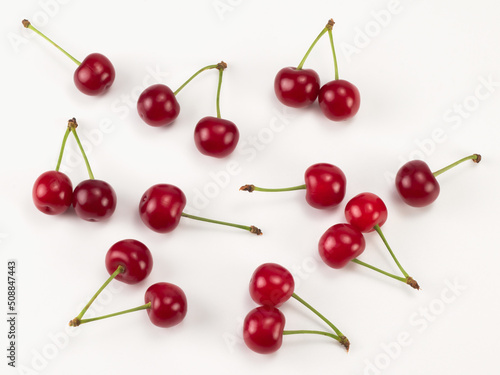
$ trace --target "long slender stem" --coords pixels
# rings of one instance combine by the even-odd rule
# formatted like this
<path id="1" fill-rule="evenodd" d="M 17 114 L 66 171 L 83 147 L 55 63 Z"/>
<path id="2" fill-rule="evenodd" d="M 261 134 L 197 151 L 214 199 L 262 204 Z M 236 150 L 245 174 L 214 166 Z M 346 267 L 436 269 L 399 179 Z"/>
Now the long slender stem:
<path id="1" fill-rule="evenodd" d="M 64 135 L 62 145 L 60 151 L 60 152 L 55 170 L 55 171 L 59 171 L 62 160 L 63 155 L 67 139 L 70 133 L 70 128 L 68 127 Z"/>
<path id="2" fill-rule="evenodd" d="M 254 185 L 252 185 L 248 184 L 250 185 L 245 185 L 239 188 L 240 191 L 246 191 L 251 192 L 255 191 L 268 192 L 279 192 L 292 191 L 306 189 L 306 185 L 304 184 L 302 185 L 285 188 L 265 188 L 257 187 Z"/>
<path id="3" fill-rule="evenodd" d="M 81 63 L 81 62 L 76 59 L 62 48 L 51 40 L 51 39 L 46 36 L 41 32 L 38 30 L 33 26 L 31 24 L 28 20 L 23 20 L 22 22 L 24 26 L 24 27 L 28 28 L 38 34 L 57 48 L 78 65 L 82 64 Z"/>
<path id="4" fill-rule="evenodd" d="M 90 179 L 95 179 L 91 169 L 90 164 L 88 160 L 80 140 L 77 134 L 76 129 L 78 125 L 75 118 L 71 118 L 73 119 L 68 120 L 68 127 L 71 131 L 72 132 L 79 147 L 85 162 Z"/>
<path id="5" fill-rule="evenodd" d="M 382 239 L 388 250 L 391 256 L 395 262 L 402 273 L 406 278 L 409 277 L 408 273 L 405 271 L 399 262 L 389 245 L 386 239 L 381 230 L 380 226 L 377 223 L 374 228 L 379 235 Z"/>
<path id="6" fill-rule="evenodd" d="M 114 313 L 106 315 L 93 318 L 85 319 L 83 319 L 77 322 L 71 321 L 70 321 L 69 325 L 75 327 L 82 324 L 91 322 L 108 318 L 133 312 L 148 309 L 151 307 L 151 302 L 147 302 L 149 303 L 134 308 Z M 74 324 L 77 323 L 76 325 Z"/>
<path id="7" fill-rule="evenodd" d="M 218 67 L 218 64 L 214 64 L 216 65 L 209 65 L 204 67 L 200 69 L 195 73 L 185 82 L 174 92 L 174 95 L 176 95 L 190 82 L 197 76 L 201 73 L 206 70 L 213 69 Z"/>
<path id="8" fill-rule="evenodd" d="M 338 341 L 341 339 L 337 336 L 331 333 L 323 331 L 311 330 L 284 330 L 283 335 L 305 334 L 314 334 L 326 336 L 330 337 Z"/>
<path id="9" fill-rule="evenodd" d="M 382 270 L 376 267 L 366 263 L 358 259 L 353 259 L 352 262 L 363 266 L 368 268 L 385 275 L 402 282 L 406 283 L 406 279 L 402 277 L 398 276 Z"/>
<path id="10" fill-rule="evenodd" d="M 296 70 L 301 70 L 305 62 L 315 45 L 328 30 L 330 28 L 333 26 L 333 20 L 329 20 L 326 26 L 322 30 L 313 42 L 309 48 L 301 61 L 297 67 Z"/>
<path id="11" fill-rule="evenodd" d="M 262 234 L 262 231 L 258 228 L 254 226 L 248 226 L 237 224 L 221 221 L 206 218 L 188 214 L 184 213 L 180 214 L 184 217 L 196 220 L 222 225 L 233 227 L 245 230 L 255 234 L 260 235 Z"/>
<path id="12" fill-rule="evenodd" d="M 219 75 L 217 91 L 216 102 L 217 118 L 221 118 L 220 105 L 220 94 L 222 81 L 223 73 L 223 69 L 219 69 Z"/>
<path id="13" fill-rule="evenodd" d="M 481 159 L 481 155 L 477 154 L 473 154 L 463 158 L 437 171 L 433 172 L 433 175 L 436 177 L 441 174 L 458 165 L 465 161 L 470 160 L 471 160 L 476 163 L 479 163 Z"/>
<path id="14" fill-rule="evenodd" d="M 333 55 L 334 64 L 335 70 L 335 80 L 338 80 L 339 78 L 338 67 L 335 49 L 333 39 L 333 34 L 331 29 L 328 30 L 328 31 L 330 43 Z"/>

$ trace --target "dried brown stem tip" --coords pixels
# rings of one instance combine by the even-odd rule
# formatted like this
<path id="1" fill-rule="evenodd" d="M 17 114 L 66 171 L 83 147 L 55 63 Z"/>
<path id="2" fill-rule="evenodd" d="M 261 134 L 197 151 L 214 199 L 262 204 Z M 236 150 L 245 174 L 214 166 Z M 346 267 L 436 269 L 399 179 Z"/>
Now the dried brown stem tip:
<path id="1" fill-rule="evenodd" d="M 261 230 L 258 228 L 252 225 L 251 227 L 250 225 L 250 233 L 256 234 L 257 235 L 261 235 L 263 234 Z"/>
<path id="2" fill-rule="evenodd" d="M 244 191 L 253 192 L 255 190 L 255 186 L 250 184 L 240 187 L 239 191 L 240 189 L 240 191 Z"/>
<path id="3" fill-rule="evenodd" d="M 325 27 L 330 30 L 332 30 L 333 27 L 335 23 L 333 20 L 334 19 L 330 19 Z"/>
<path id="4" fill-rule="evenodd" d="M 350 343 L 346 336 L 341 336 L 339 341 L 341 345 L 343 345 L 346 349 L 347 353 L 348 351 L 349 353 Z"/>
<path id="5" fill-rule="evenodd" d="M 68 120 L 68 128 L 71 130 L 75 129 L 79 126 L 78 125 L 75 118 L 73 118 Z"/>
<path id="6" fill-rule="evenodd" d="M 72 319 L 69 323 L 69 326 L 74 327 L 78 327 L 80 324 L 80 320 L 76 318 Z"/>
<path id="7" fill-rule="evenodd" d="M 418 282 L 411 277 L 409 275 L 406 279 L 406 283 L 411 286 L 411 287 L 415 289 L 420 290 L 419 284 L 417 283 Z"/>
<path id="8" fill-rule="evenodd" d="M 227 68 L 227 64 L 223 61 L 221 61 L 221 62 L 217 64 L 216 69 L 221 70 L 223 70 Z"/>
<path id="9" fill-rule="evenodd" d="M 482 158 L 480 154 L 475 154 L 475 158 L 471 160 L 474 161 L 472 162 L 478 163 L 480 162 Z"/>
<path id="10" fill-rule="evenodd" d="M 24 19 L 23 21 L 22 19 L 22 23 L 25 28 L 28 28 L 30 26 L 30 22 L 28 20 Z"/>

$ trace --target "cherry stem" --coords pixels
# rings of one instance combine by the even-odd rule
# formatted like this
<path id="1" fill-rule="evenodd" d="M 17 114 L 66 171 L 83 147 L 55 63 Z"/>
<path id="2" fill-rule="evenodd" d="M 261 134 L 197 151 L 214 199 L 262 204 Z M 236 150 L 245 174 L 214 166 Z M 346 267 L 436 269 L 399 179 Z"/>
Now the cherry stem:
<path id="1" fill-rule="evenodd" d="M 352 262 L 363 266 L 373 270 L 387 276 L 399 281 L 400 281 L 409 285 L 413 288 L 418 290 L 420 288 L 418 284 L 414 279 L 409 276 L 406 277 L 406 278 L 398 276 L 382 270 L 376 267 L 362 261 L 358 259 L 353 259 Z"/>
<path id="2" fill-rule="evenodd" d="M 217 118 L 221 119 L 220 104 L 220 94 L 222 81 L 223 73 L 224 69 L 227 68 L 227 64 L 225 62 L 221 61 L 222 62 L 217 65 L 217 68 L 219 71 L 218 86 L 217 91 L 216 102 Z"/>
<path id="3" fill-rule="evenodd" d="M 347 351 L 349 351 L 350 343 L 348 339 L 344 336 L 340 337 L 328 332 L 315 330 L 283 330 L 283 335 L 307 334 L 313 334 L 325 336 L 329 337 L 334 339 L 340 343 L 345 347 Z"/>
<path id="4" fill-rule="evenodd" d="M 76 59 L 62 48 L 41 32 L 38 30 L 33 26 L 31 24 L 28 20 L 23 20 L 22 22 L 25 28 L 27 28 L 33 31 L 42 37 L 53 45 L 57 48 L 78 65 L 82 63 Z"/>
<path id="5" fill-rule="evenodd" d="M 111 281 L 119 274 L 125 271 L 125 268 L 121 265 L 119 265 L 113 274 L 110 275 L 110 276 L 94 295 L 82 310 L 78 316 L 71 321 L 75 323 L 78 325 L 81 323 L 81 320 L 84 315 L 90 307 L 95 300 Z"/>
<path id="6" fill-rule="evenodd" d="M 70 129 L 74 136 L 79 147 L 85 162 L 90 179 L 95 179 L 91 169 L 90 164 L 88 160 L 85 152 L 79 138 L 77 134 L 76 129 L 78 125 L 75 118 L 71 118 L 73 119 L 68 120 L 68 129 Z"/>
<path id="7" fill-rule="evenodd" d="M 268 192 L 281 192 L 299 190 L 306 189 L 306 184 L 292 187 L 284 188 L 263 188 L 257 187 L 254 185 L 249 184 L 243 186 L 238 190 L 242 191 L 246 191 L 251 192 L 255 191 Z"/>
<path id="8" fill-rule="evenodd" d="M 91 322 L 108 318 L 133 312 L 147 309 L 151 308 L 151 302 L 147 302 L 149 303 L 134 308 L 114 313 L 106 315 L 93 318 L 85 319 L 78 321 L 71 320 L 69 323 L 70 326 L 76 327 L 82 324 Z"/>
<path id="9" fill-rule="evenodd" d="M 330 43 L 333 55 L 334 64 L 335 70 L 335 80 L 338 80 L 339 78 L 338 67 L 335 49 L 333 39 L 333 34 L 331 29 L 328 30 L 328 31 Z"/>
<path id="10" fill-rule="evenodd" d="M 441 174 L 458 165 L 465 161 L 470 160 L 471 160 L 476 163 L 479 163 L 481 160 L 481 155 L 477 154 L 473 154 L 463 158 L 435 172 L 432 174 L 436 177 Z"/>
<path id="11" fill-rule="evenodd" d="M 204 67 L 200 69 L 195 73 L 185 82 L 174 92 L 174 95 L 176 95 L 190 82 L 197 76 L 201 73 L 206 70 L 217 68 L 219 67 L 219 64 L 214 64 L 216 65 L 209 65 Z"/>
<path id="12" fill-rule="evenodd" d="M 297 67 L 296 70 L 301 70 L 304 64 L 310 53 L 316 44 L 321 38 L 333 25 L 334 24 L 333 19 L 330 19 L 327 24 L 313 42 L 309 48 L 301 61 Z"/>
<path id="13" fill-rule="evenodd" d="M 70 132 L 70 128 L 68 127 L 63 138 L 63 140 L 59 155 L 55 171 L 59 171 L 62 160 L 63 155 L 66 143 L 68 137 Z"/>
<path id="14" fill-rule="evenodd" d="M 399 262 L 389 245 L 386 239 L 381 230 L 380 226 L 377 224 L 373 227 L 382 239 L 385 245 L 396 264 L 402 273 L 405 277 L 409 277 L 408 273 L 405 271 Z"/>
<path id="15" fill-rule="evenodd" d="M 182 212 L 181 216 L 186 217 L 192 219 L 211 223 L 228 226 L 237 228 L 245 230 L 258 235 L 262 235 L 262 231 L 258 228 L 254 226 L 248 226 L 237 224 L 221 221 L 206 218 L 192 215 Z"/>

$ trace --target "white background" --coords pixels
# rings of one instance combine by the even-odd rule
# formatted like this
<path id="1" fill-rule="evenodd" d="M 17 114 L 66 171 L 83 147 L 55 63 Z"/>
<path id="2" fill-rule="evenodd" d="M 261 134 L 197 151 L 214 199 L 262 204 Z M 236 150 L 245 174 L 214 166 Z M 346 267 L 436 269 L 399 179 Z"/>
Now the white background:
<path id="1" fill-rule="evenodd" d="M 500 304 L 497 287 L 500 256 L 497 241 L 500 178 L 498 164 L 500 70 L 498 6 L 496 1 L 258 1 L 47 1 L 14 2 L 1 12 L 2 119 L 0 141 L 0 259 L 0 311 L 6 310 L 7 259 L 18 260 L 18 369 L 20 374 L 161 374 L 246 374 L 307 373 L 328 374 L 450 374 L 493 373 L 497 364 Z M 320 336 L 286 336 L 279 352 L 264 357 L 248 350 L 241 340 L 241 320 L 255 305 L 248 295 L 248 281 L 255 267 L 271 260 L 293 270 L 297 285 L 296 292 L 332 320 L 348 337 L 353 345 L 348 355 L 338 344 Z M 365 190 L 382 196 L 390 212 L 383 230 L 402 264 L 423 288 L 420 292 L 353 264 L 340 271 L 325 267 L 317 253 L 317 240 L 329 226 L 344 221 L 343 208 L 348 199 Z M 119 206 L 107 222 L 88 223 L 70 213 L 57 217 L 43 215 L 32 206 L 31 187 L 39 174 L 54 168 L 67 119 L 75 116 L 96 177 L 108 181 L 116 190 Z M 296 65 L 330 16 L 335 19 L 334 33 L 341 77 L 353 82 L 361 92 L 361 110 L 351 122 L 334 123 L 324 118 L 316 105 L 306 110 L 285 109 L 273 95 L 273 79 L 279 68 Z M 151 276 L 138 286 L 125 286 L 115 281 L 90 313 L 105 314 L 142 304 L 145 288 L 158 281 L 174 282 L 186 291 L 189 307 L 185 321 L 171 329 L 153 327 L 144 311 L 71 329 L 67 325 L 107 276 L 103 261 L 106 251 L 116 240 L 135 237 L 151 249 L 155 261 Z M 200 117 L 215 114 L 216 72 L 205 72 L 177 95 L 182 111 L 172 127 L 160 129 L 143 124 L 134 109 L 137 96 L 147 86 L 160 81 L 175 89 L 199 67 L 226 60 L 221 100 L 222 116 L 238 124 L 242 138 L 235 154 L 221 161 L 202 156 L 194 147 L 192 131 Z M 176 184 L 186 193 L 190 213 L 262 227 L 265 235 L 258 237 L 236 230 L 183 219 L 175 232 L 164 235 L 153 233 L 140 222 L 136 206 L 147 187 L 160 182 Z M 304 170 L 315 162 L 330 162 L 342 168 L 348 179 L 346 200 L 334 210 L 318 211 L 305 204 L 304 191 L 276 194 L 238 192 L 239 186 L 246 183 L 274 187 L 302 184 Z M 420 210 L 405 206 L 396 195 L 391 178 L 405 160 L 423 157 L 434 171 L 475 151 L 484 155 L 481 164 L 467 163 L 439 177 L 442 194 L 432 206 Z M 20 24 L 25 17 L 79 59 L 98 51 L 109 57 L 116 69 L 116 82 L 104 97 L 86 97 L 71 82 L 75 64 Z M 323 324 L 294 300 L 283 305 L 287 329 L 327 329 Z M 315 68 L 324 83 L 333 79 L 333 63 L 326 35 L 318 44 L 304 67 Z M 366 250 L 361 259 L 397 273 L 377 234 L 368 234 Z M 62 167 L 75 184 L 86 178 L 86 170 L 71 137 Z M 7 324 L 0 331 L 0 373 L 19 373 L 6 366 Z"/>

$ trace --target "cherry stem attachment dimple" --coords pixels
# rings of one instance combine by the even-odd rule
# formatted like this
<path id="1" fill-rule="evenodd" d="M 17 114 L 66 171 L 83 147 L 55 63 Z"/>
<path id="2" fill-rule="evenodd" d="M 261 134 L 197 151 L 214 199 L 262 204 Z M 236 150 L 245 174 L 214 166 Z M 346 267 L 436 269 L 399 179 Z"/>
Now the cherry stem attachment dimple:
<path id="1" fill-rule="evenodd" d="M 77 134 L 76 129 L 78 125 L 75 118 L 71 118 L 73 119 L 68 120 L 68 129 L 70 129 L 73 134 L 81 152 L 85 162 L 90 179 L 95 179 L 91 169 L 90 164 L 88 160 L 80 140 Z"/>
<path id="2" fill-rule="evenodd" d="M 78 320 L 80 321 L 71 320 L 69 323 L 70 326 L 76 327 L 82 324 L 91 322 L 108 318 L 133 312 L 138 311 L 139 311 L 151 308 L 151 302 L 147 302 L 149 303 L 134 308 L 114 313 L 106 315 L 93 318 Z"/>
<path id="3" fill-rule="evenodd" d="M 206 218 L 188 214 L 182 212 L 181 216 L 196 220 L 222 225 L 233 227 L 241 229 L 248 231 L 253 234 L 262 235 L 262 231 L 258 228 L 254 226 L 248 226 L 237 224 L 221 221 Z"/>
<path id="4" fill-rule="evenodd" d="M 63 140 L 60 151 L 55 171 L 59 171 L 61 164 L 64 151 L 66 143 L 68 137 L 70 132 L 70 128 L 68 127 L 64 135 Z"/>
<path id="5" fill-rule="evenodd" d="M 418 290 L 419 289 L 420 289 L 418 284 L 414 279 L 409 276 L 406 277 L 406 278 L 398 276 L 388 272 L 382 270 L 376 267 L 362 261 L 356 258 L 350 261 L 352 261 L 352 262 L 363 266 L 370 269 L 387 276 L 396 280 L 400 281 L 409 285 L 413 288 Z"/>
<path id="6" fill-rule="evenodd" d="M 374 228 L 381 238 L 386 246 L 391 256 L 402 273 L 405 277 L 409 277 L 408 273 L 405 271 L 399 262 L 389 245 L 379 225 L 377 223 L 374 227 Z"/>
<path id="7" fill-rule="evenodd" d="M 310 53 L 316 44 L 326 32 L 332 28 L 334 23 L 332 18 L 330 19 L 327 24 L 313 42 L 309 48 L 301 61 L 297 67 L 296 70 L 301 70 L 304 64 Z"/>
<path id="8" fill-rule="evenodd" d="M 174 92 L 174 95 L 176 95 L 190 82 L 197 76 L 201 73 L 206 70 L 218 68 L 219 66 L 219 64 L 214 64 L 216 65 L 209 65 L 204 67 L 200 69 L 195 73 L 186 81 Z"/>
<path id="9" fill-rule="evenodd" d="M 331 29 L 329 29 L 328 32 L 329 38 L 333 56 L 335 72 L 335 80 L 338 80 L 339 78 L 338 67 L 335 49 L 333 39 L 333 34 Z"/>
<path id="10" fill-rule="evenodd" d="M 434 177 L 436 177 L 441 174 L 458 165 L 468 160 L 472 160 L 473 162 L 478 163 L 481 161 L 481 155 L 477 154 L 473 154 L 463 158 L 433 173 Z"/>
<path id="11" fill-rule="evenodd" d="M 223 75 L 223 71 L 227 68 L 227 64 L 223 61 L 221 61 L 218 65 L 217 63 L 217 68 L 219 71 L 218 83 L 216 100 L 216 104 L 217 118 L 221 118 L 220 105 L 220 95 L 222 80 Z"/>
<path id="12" fill-rule="evenodd" d="M 279 192 L 292 191 L 306 189 L 306 185 L 305 184 L 297 186 L 285 188 L 261 188 L 251 184 L 248 184 L 243 186 L 238 190 L 242 191 L 246 191 L 251 192 L 255 191 L 268 192 Z"/>
<path id="13" fill-rule="evenodd" d="M 82 63 L 76 59 L 62 48 L 41 32 L 34 27 L 29 21 L 25 19 L 25 20 L 22 21 L 23 26 L 33 31 L 42 37 L 56 47 L 74 62 L 78 65 Z"/>

